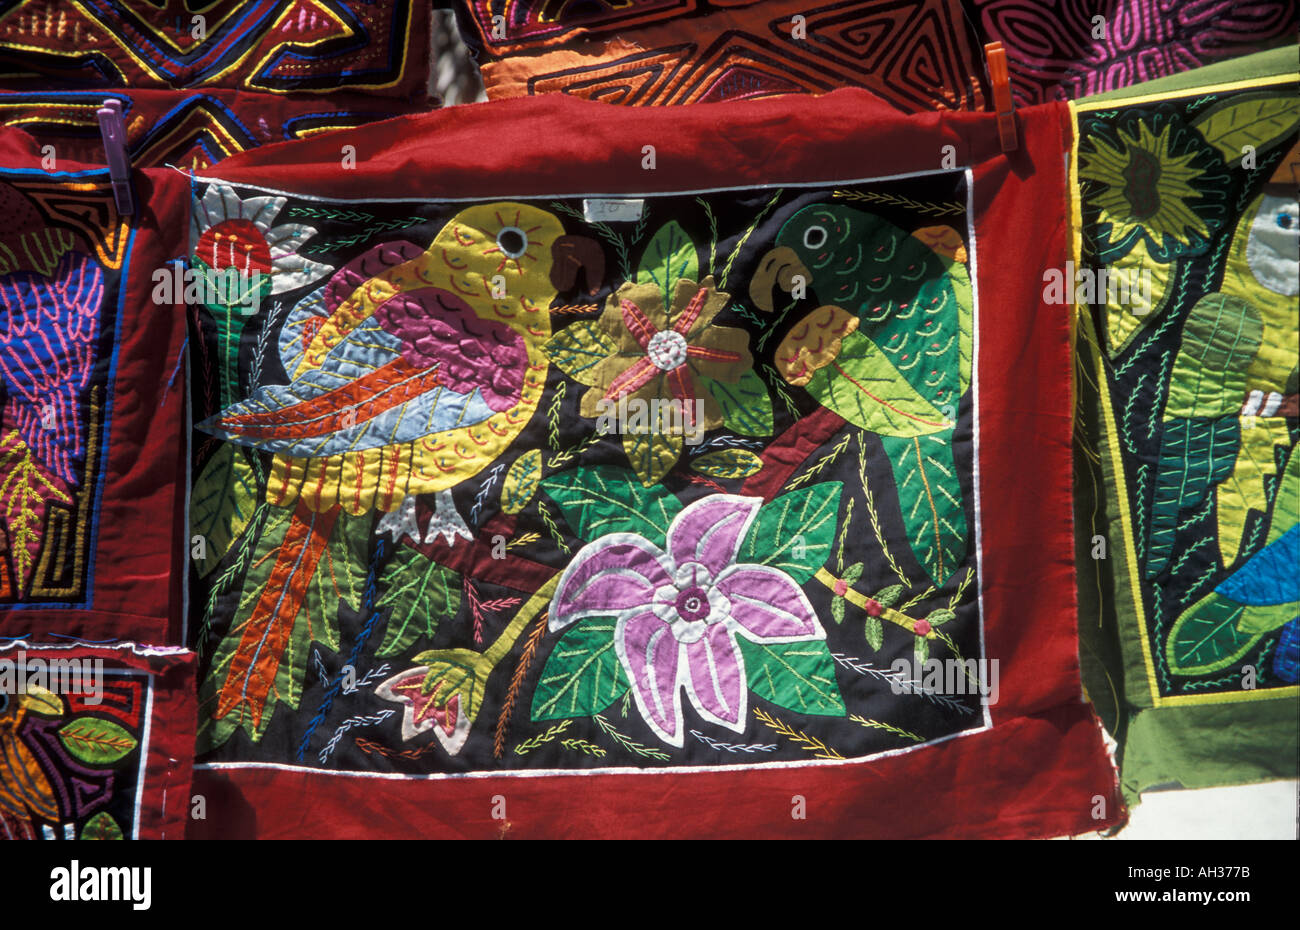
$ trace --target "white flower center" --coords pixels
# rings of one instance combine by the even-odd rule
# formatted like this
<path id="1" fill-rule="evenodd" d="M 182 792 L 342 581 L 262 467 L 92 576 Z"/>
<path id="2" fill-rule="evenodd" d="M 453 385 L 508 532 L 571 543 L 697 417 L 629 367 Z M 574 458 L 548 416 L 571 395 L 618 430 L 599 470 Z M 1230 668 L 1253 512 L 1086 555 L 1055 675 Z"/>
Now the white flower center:
<path id="1" fill-rule="evenodd" d="M 685 363 L 687 355 L 687 341 L 683 335 L 673 330 L 667 330 L 656 333 L 651 338 L 647 346 L 647 356 L 656 367 L 664 371 L 672 371 Z"/>

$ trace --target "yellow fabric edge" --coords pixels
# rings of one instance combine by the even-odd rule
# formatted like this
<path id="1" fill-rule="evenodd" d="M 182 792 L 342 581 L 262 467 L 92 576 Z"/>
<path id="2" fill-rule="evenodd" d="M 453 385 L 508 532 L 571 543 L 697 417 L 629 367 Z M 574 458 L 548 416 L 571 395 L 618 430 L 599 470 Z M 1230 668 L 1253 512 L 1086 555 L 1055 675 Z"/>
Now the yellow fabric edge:
<path id="1" fill-rule="evenodd" d="M 1174 100 L 1186 97 L 1266 86 L 1293 84 L 1299 79 L 1296 75 L 1271 75 L 1265 77 L 1245 79 L 1238 81 L 1200 86 L 1172 92 L 1156 93 L 1117 100 L 1078 104 L 1071 102 L 1071 109 L 1077 121 L 1077 113 L 1099 110 L 1113 110 L 1147 102 Z"/>
<path id="2" fill-rule="evenodd" d="M 1120 504 L 1118 508 L 1122 532 L 1123 553 L 1129 569 L 1127 573 L 1134 607 L 1138 614 L 1141 644 L 1148 685 L 1153 707 L 1160 707 L 1161 699 L 1155 677 L 1143 604 L 1138 578 L 1139 574 L 1134 546 L 1127 486 L 1122 460 L 1115 442 L 1117 431 L 1110 403 L 1109 385 L 1099 344 L 1096 339 L 1089 338 L 1087 342 L 1097 376 L 1107 434 L 1106 451 L 1110 458 Z M 1082 208 L 1078 174 L 1079 137 L 1078 114 L 1082 109 L 1071 101 L 1070 106 L 1073 139 L 1071 145 L 1069 178 L 1071 203 L 1072 245 L 1076 267 L 1082 258 Z M 1076 325 L 1083 325 L 1083 308 L 1076 305 Z"/>
<path id="3" fill-rule="evenodd" d="M 1162 698 L 1158 706 L 1165 707 L 1183 705 L 1198 705 L 1221 704 L 1293 698 L 1300 695 L 1300 684 L 1281 688 L 1231 692 L 1201 695 L 1189 694 L 1171 696 Z"/>

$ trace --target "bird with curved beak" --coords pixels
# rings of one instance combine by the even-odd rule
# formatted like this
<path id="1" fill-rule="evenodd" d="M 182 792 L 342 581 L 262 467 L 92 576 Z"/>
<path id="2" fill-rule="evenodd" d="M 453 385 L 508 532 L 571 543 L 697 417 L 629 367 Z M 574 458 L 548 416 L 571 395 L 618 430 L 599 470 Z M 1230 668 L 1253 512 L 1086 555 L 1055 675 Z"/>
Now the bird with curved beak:
<path id="1" fill-rule="evenodd" d="M 467 207 L 449 219 L 426 250 L 404 241 L 379 244 L 342 268 L 295 306 L 280 330 L 279 349 L 289 383 L 263 387 L 198 426 L 218 437 L 275 455 L 264 495 L 270 506 L 294 510 L 269 580 L 246 622 L 236 624 L 227 635 L 240 637 L 217 697 L 216 720 L 238 712 L 260 734 L 264 709 L 308 587 L 339 514 L 382 513 L 375 533 L 433 543 L 440 535 L 449 546 L 473 536 L 452 501 L 451 488 L 489 466 L 515 439 L 536 410 L 546 382 L 548 358 L 542 347 L 551 333 L 548 309 L 561 285 L 573 286 L 582 275 L 594 293 L 604 273 L 599 245 L 566 234 L 555 215 L 526 203 L 496 202 Z M 416 495 L 434 495 L 434 510 L 423 537 L 416 523 Z"/>
<path id="2" fill-rule="evenodd" d="M 903 506 L 903 518 L 914 553 L 935 584 L 940 585 L 959 567 L 966 545 L 962 491 L 952 459 L 951 439 L 961 399 L 970 385 L 972 300 L 965 243 L 956 228 L 932 225 L 909 232 L 880 217 L 837 203 L 808 205 L 792 215 L 777 233 L 774 247 L 761 258 L 750 282 L 750 298 L 757 307 L 771 313 L 776 287 L 798 300 L 810 297 L 815 306 L 791 325 L 775 351 L 774 366 L 787 383 L 806 389 L 813 399 L 858 427 L 879 434 L 894 471 Z"/>

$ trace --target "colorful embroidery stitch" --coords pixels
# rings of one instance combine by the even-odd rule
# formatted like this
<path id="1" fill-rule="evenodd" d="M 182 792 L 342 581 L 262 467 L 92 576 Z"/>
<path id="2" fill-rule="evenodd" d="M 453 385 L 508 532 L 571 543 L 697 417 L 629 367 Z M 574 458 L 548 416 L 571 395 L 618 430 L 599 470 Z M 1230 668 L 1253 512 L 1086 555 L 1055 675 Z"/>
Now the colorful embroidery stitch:
<path id="1" fill-rule="evenodd" d="M 422 99 L 429 70 L 420 68 L 430 46 L 429 7 L 409 0 L 358 3 L 353 0 L 263 0 L 196 4 L 175 0 L 142 4 L 125 0 L 88 0 L 70 6 L 53 0 L 23 0 L 0 11 L 0 58 L 6 74 L 45 86 L 161 88 L 222 87 L 278 93 L 355 89 Z"/>
<path id="2" fill-rule="evenodd" d="M 1126 744 L 1123 769 L 1129 794 L 1172 779 L 1191 786 L 1285 774 L 1295 760 L 1285 747 L 1294 738 L 1295 628 L 1300 622 L 1300 592 L 1296 587 L 1299 414 L 1297 368 L 1300 220 L 1294 203 L 1300 167 L 1299 114 L 1293 82 L 1260 80 L 1245 88 L 1205 91 L 1111 108 L 1099 104 L 1080 108 L 1078 152 L 1084 260 L 1122 279 L 1147 278 L 1150 296 L 1096 287 L 1097 325 L 1085 321 L 1081 361 L 1085 453 L 1099 466 L 1086 471 L 1107 484 L 1098 500 L 1110 524 L 1113 568 L 1094 554 L 1080 569 L 1098 584 L 1114 579 L 1115 619 L 1084 625 L 1084 643 L 1095 656 L 1115 649 L 1096 638 L 1114 635 L 1125 653 L 1123 669 L 1096 664 L 1088 688 Z M 1237 712 L 1262 742 L 1237 769 L 1231 744 L 1215 759 L 1214 738 L 1196 727 L 1221 729 L 1226 716 L 1195 716 L 1201 707 L 1246 702 Z M 1199 763 L 1175 747 L 1195 741 Z M 1120 702 L 1101 700 L 1113 688 Z M 1256 761 L 1277 758 L 1261 772 Z"/>
<path id="3" fill-rule="evenodd" d="M 42 220 L 39 205 L 19 181 L 0 181 L 0 203 L 5 231 L 0 237 L 0 384 L 4 399 L 0 431 L 0 603 L 68 602 L 85 597 L 88 550 L 102 450 L 105 391 L 113 328 L 102 324 L 106 292 L 116 288 L 117 268 L 103 261 L 81 235 L 53 218 Z"/>
<path id="4" fill-rule="evenodd" d="M 200 580 L 201 752 L 207 762 L 271 762 L 416 773 L 856 759 L 977 727 L 978 690 L 941 700 L 842 665 L 835 655 L 868 651 L 883 668 L 895 657 L 980 657 L 973 545 L 970 234 L 959 214 L 943 225 L 911 208 L 938 185 L 951 203 L 966 202 L 966 175 L 953 171 L 883 183 L 646 197 L 639 223 L 587 222 L 581 200 L 353 204 L 310 201 L 202 181 L 196 189 L 192 266 L 206 272 L 234 266 L 270 272 L 257 308 L 209 304 L 196 332 L 200 362 L 217 382 L 198 418 L 195 521 L 210 528 Z M 867 207 L 844 195 L 889 197 Z"/>
<path id="5" fill-rule="evenodd" d="M 736 100 L 790 93 L 820 94 L 845 86 L 865 86 L 903 111 L 982 108 L 981 72 L 959 4 L 953 0 L 838 0 L 810 5 L 780 0 L 714 0 L 710 3 L 681 0 L 616 3 L 556 4 L 534 0 L 479 0 L 460 13 L 467 43 L 482 50 L 484 83 L 491 98 L 552 93 L 566 93 L 624 105 L 669 105 Z"/>

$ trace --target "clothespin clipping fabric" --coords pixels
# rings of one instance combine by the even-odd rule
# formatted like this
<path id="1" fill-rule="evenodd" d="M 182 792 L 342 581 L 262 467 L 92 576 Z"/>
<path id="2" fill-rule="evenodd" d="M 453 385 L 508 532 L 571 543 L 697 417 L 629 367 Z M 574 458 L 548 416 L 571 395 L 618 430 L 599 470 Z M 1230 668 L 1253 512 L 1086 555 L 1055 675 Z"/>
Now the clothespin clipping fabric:
<path id="1" fill-rule="evenodd" d="M 984 46 L 989 77 L 992 89 L 994 109 L 997 114 L 1001 147 L 1004 152 L 1014 151 L 1019 147 L 1014 104 L 1012 97 L 1005 51 L 1000 42 L 992 42 Z"/>
<path id="2" fill-rule="evenodd" d="M 125 215 L 133 214 L 133 204 L 130 186 L 130 163 L 126 148 L 126 137 L 121 100 L 107 99 L 97 113 L 116 204 L 119 213 Z"/>

